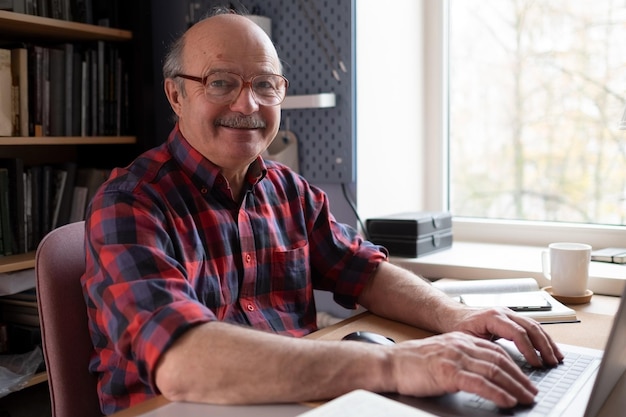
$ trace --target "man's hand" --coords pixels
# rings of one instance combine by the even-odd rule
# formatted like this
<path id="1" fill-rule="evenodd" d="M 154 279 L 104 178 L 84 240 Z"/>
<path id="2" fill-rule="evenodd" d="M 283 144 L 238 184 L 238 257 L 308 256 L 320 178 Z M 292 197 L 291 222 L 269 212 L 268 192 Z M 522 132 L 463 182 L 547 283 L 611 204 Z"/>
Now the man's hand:
<path id="1" fill-rule="evenodd" d="M 468 307 L 463 310 L 454 329 L 485 339 L 492 340 L 502 338 L 513 341 L 517 347 L 531 365 L 536 367 L 545 366 L 554 366 L 561 362 L 564 357 L 556 344 L 545 332 L 541 325 L 534 320 L 522 316 L 506 308 L 477 309 Z"/>
<path id="2" fill-rule="evenodd" d="M 460 332 L 452 332 L 420 340 L 406 341 L 390 347 L 393 377 L 397 385 L 396 391 L 402 394 L 420 396 L 427 396 L 464 391 L 477 394 L 504 408 L 512 407 L 518 404 L 531 404 L 538 390 L 500 346 L 489 341 Z"/>

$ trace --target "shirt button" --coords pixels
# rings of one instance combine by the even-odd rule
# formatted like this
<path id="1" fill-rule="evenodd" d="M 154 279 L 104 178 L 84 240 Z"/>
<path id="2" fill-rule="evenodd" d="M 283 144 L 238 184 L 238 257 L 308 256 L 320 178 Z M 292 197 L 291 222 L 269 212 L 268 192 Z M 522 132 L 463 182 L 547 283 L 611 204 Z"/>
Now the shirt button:
<path id="1" fill-rule="evenodd" d="M 255 310 L 255 309 L 254 305 L 250 304 L 248 304 L 247 307 L 248 311 L 252 311 L 251 312 Z"/>
<path id="2" fill-rule="evenodd" d="M 246 262 L 249 263 L 251 262 L 251 255 L 247 254 L 246 257 Z"/>
<path id="3" fill-rule="evenodd" d="M 204 188 L 201 188 L 200 192 L 203 194 L 207 194 L 208 193 L 208 189 L 206 187 L 202 187 Z"/>

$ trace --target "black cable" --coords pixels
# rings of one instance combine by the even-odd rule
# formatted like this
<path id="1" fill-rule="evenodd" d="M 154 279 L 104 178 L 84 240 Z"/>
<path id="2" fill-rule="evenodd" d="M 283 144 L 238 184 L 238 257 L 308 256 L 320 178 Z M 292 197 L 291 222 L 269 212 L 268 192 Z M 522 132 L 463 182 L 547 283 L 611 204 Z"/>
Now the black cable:
<path id="1" fill-rule="evenodd" d="M 361 228 L 361 232 L 367 241 L 369 239 L 369 235 L 367 229 L 364 224 L 353 201 L 348 194 L 347 190 L 346 183 L 341 183 L 342 190 L 344 197 L 348 203 L 354 214 Z"/>

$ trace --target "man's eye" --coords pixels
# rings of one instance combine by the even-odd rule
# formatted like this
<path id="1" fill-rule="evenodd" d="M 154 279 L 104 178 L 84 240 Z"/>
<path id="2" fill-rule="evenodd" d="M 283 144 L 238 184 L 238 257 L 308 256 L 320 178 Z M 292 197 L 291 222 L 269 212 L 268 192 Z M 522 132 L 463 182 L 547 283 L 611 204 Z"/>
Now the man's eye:
<path id="1" fill-rule="evenodd" d="M 210 80 L 207 84 L 208 87 L 214 89 L 229 89 L 234 87 L 236 83 L 233 82 L 225 79 L 217 79 L 213 80 Z"/>
<path id="2" fill-rule="evenodd" d="M 274 86 L 270 81 L 264 80 L 265 81 L 260 81 L 254 84 L 255 89 L 263 89 L 261 90 L 268 89 L 272 89 L 276 88 Z"/>

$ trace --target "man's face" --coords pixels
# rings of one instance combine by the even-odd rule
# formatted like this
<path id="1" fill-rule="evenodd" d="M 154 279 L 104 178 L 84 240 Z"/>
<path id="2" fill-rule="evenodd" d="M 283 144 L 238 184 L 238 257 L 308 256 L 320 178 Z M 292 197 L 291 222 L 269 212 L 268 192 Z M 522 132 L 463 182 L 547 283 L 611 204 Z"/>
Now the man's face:
<path id="1" fill-rule="evenodd" d="M 278 130 L 280 122 L 280 106 L 262 106 L 257 104 L 249 87 L 245 86 L 237 97 L 228 103 L 216 104 L 207 99 L 203 85 L 199 82 L 184 79 L 186 95 L 179 95 L 179 106 L 173 106 L 179 117 L 179 125 L 183 134 L 193 147 L 218 166 L 228 170 L 245 170 L 249 164 L 268 147 Z M 184 50 L 184 62 L 183 66 L 185 74 L 200 77 L 215 71 L 227 71 L 241 75 L 245 81 L 258 74 L 280 74 L 280 65 L 274 48 L 270 41 L 255 24 L 240 16 L 225 15 L 213 18 L 208 22 L 199 24 L 188 32 Z"/>

